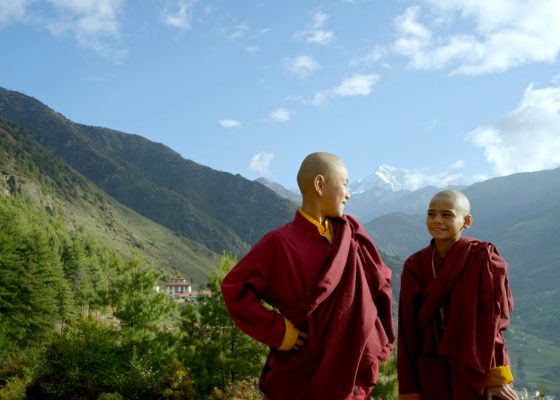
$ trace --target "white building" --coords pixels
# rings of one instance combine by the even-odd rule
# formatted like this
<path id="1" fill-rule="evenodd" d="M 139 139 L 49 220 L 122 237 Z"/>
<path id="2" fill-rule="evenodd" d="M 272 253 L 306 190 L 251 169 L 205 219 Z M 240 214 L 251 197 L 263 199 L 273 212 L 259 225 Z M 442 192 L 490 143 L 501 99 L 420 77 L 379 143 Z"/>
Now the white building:
<path id="1" fill-rule="evenodd" d="M 192 293 L 192 285 L 184 276 L 177 275 L 170 282 L 166 284 L 166 292 L 172 299 L 177 300 L 181 300 L 188 301 L 188 300 Z"/>

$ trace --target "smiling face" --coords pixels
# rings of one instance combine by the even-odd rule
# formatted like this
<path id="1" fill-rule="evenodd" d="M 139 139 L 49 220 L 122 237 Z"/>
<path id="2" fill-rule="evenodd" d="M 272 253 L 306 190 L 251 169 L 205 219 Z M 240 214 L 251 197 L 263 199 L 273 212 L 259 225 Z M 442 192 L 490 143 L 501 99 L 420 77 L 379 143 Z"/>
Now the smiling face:
<path id="1" fill-rule="evenodd" d="M 347 169 L 342 162 L 336 162 L 324 177 L 324 182 L 322 186 L 321 207 L 321 214 L 325 217 L 341 217 L 344 212 L 345 205 L 350 197 L 350 194 L 348 188 L 348 173 Z"/>
<path id="2" fill-rule="evenodd" d="M 445 191 L 437 194 L 433 197 L 428 207 L 426 223 L 429 232 L 436 242 L 436 246 L 447 245 L 451 245 L 459 239 L 463 230 L 471 225 L 472 219 L 469 209 L 468 201 L 462 193 L 451 191 Z"/>

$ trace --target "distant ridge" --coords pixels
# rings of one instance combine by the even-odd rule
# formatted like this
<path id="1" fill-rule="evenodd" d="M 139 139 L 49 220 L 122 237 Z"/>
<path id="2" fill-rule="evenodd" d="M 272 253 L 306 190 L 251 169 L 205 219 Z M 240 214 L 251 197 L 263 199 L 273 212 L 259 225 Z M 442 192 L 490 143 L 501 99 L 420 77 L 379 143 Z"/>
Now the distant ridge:
<path id="1" fill-rule="evenodd" d="M 301 204 L 301 196 L 299 192 L 293 191 L 286 188 L 280 184 L 276 182 L 264 177 L 259 177 L 255 181 L 262 184 L 275 192 L 275 193 L 297 205 Z"/>
<path id="2" fill-rule="evenodd" d="M 214 170 L 183 158 L 177 153 L 164 145 L 152 142 L 140 136 L 128 134 L 105 128 L 86 126 L 72 122 L 35 99 L 20 93 L 0 88 L 0 117 L 14 122 L 30 131 L 39 144 L 63 159 L 70 165 L 124 205 L 184 236 L 202 244 L 217 252 L 230 251 L 240 254 L 269 230 L 286 222 L 292 217 L 295 207 L 289 202 L 262 185 L 248 180 L 240 176 Z"/>

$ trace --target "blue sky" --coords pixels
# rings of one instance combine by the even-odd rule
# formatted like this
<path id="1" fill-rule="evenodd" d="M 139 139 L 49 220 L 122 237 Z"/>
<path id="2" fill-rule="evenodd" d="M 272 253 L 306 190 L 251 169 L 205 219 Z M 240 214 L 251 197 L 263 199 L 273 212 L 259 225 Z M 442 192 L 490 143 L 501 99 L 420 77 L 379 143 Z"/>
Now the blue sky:
<path id="1" fill-rule="evenodd" d="M 75 122 L 112 128 L 164 143 L 185 157 L 201 164 L 254 179 L 262 175 L 294 189 L 297 169 L 304 156 L 316 150 L 336 153 L 347 163 L 351 182 L 368 177 L 383 163 L 409 175 L 412 186 L 470 183 L 488 177 L 560 167 L 560 7 L 556 0 L 428 0 L 424 1 L 332 0 L 205 1 L 201 0 L 0 0 L 0 86 L 33 96 Z"/>

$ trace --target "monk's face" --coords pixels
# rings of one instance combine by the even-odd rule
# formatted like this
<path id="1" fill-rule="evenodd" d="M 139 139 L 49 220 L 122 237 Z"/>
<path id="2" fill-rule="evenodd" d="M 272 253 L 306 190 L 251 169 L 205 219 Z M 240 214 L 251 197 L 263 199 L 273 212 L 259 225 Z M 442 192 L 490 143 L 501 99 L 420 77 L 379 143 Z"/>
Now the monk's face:
<path id="1" fill-rule="evenodd" d="M 470 225 L 470 215 L 465 215 L 465 212 L 457 206 L 457 202 L 451 198 L 445 197 L 434 197 L 431 201 L 427 213 L 427 228 L 431 236 L 437 241 L 449 241 L 454 242 L 460 238 L 462 230 Z"/>
<path id="2" fill-rule="evenodd" d="M 325 181 L 322 194 L 321 201 L 322 215 L 326 217 L 341 217 L 343 214 L 346 201 L 351 197 L 348 188 L 348 172 L 342 161 L 334 165 L 325 177 Z"/>

